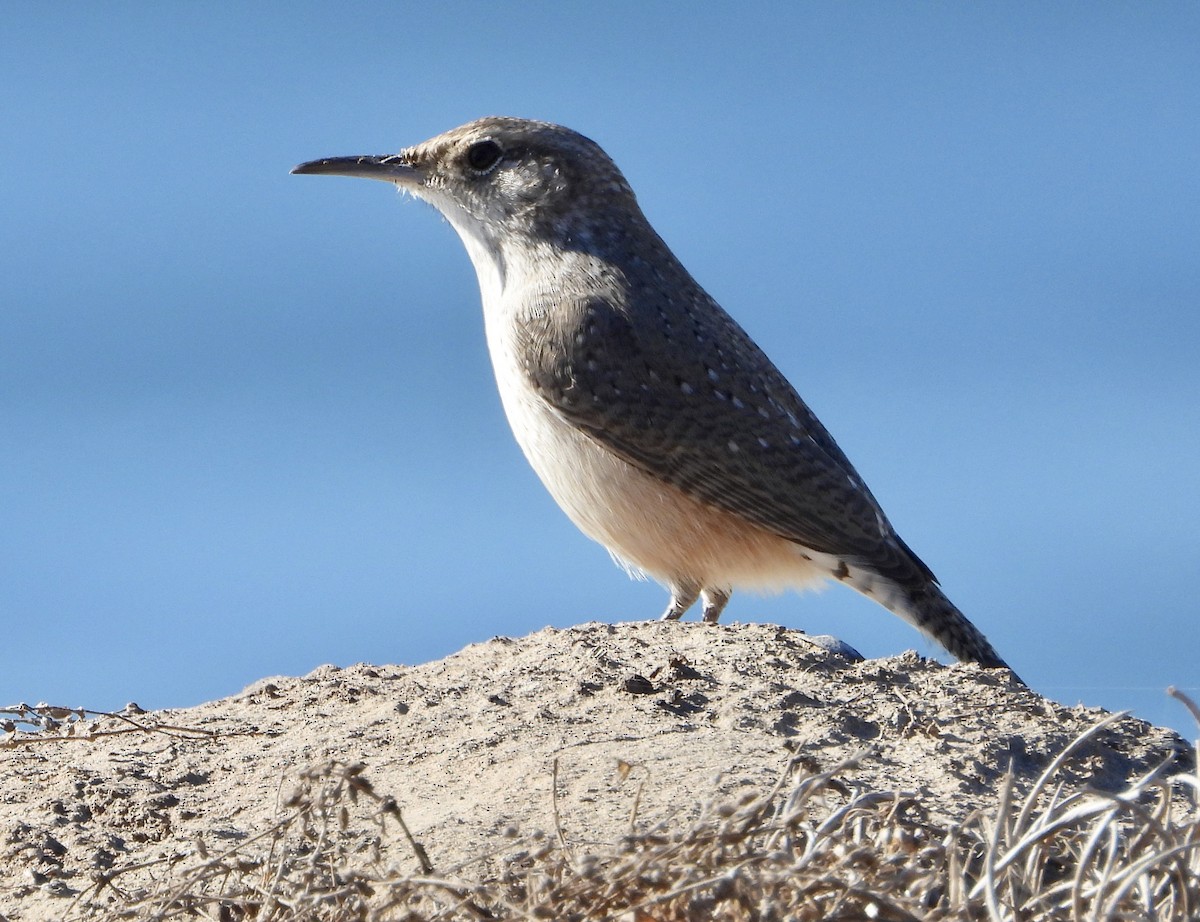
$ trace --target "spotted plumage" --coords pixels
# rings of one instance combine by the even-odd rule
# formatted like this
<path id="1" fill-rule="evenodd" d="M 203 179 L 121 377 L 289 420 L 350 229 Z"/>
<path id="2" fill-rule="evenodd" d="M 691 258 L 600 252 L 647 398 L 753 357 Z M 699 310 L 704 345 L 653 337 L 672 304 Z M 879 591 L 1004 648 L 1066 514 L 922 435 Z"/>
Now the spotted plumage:
<path id="1" fill-rule="evenodd" d="M 928 567 L 900 539 L 861 477 L 796 391 L 750 337 L 695 281 L 645 219 L 625 178 L 598 145 L 575 132 L 549 123 L 488 117 L 392 156 L 325 159 L 300 166 L 296 172 L 354 175 L 386 180 L 439 208 L 461 236 L 479 276 L 489 346 L 505 411 L 521 448 L 551 493 L 575 523 L 632 571 L 650 574 L 670 588 L 672 597 L 664 618 L 676 619 L 701 597 L 706 621 L 717 621 L 733 587 L 780 589 L 834 578 L 873 598 L 918 627 L 957 657 L 990 666 L 1006 665 L 984 637 L 945 597 Z"/>

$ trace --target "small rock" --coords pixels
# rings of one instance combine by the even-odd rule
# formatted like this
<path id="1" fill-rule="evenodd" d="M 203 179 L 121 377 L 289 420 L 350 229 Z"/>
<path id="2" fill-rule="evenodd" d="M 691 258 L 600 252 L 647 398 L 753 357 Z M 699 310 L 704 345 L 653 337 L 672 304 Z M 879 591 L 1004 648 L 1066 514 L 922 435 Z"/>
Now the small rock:
<path id="1" fill-rule="evenodd" d="M 643 675 L 635 673 L 626 677 L 622 682 L 622 686 L 623 690 L 631 694 L 644 695 L 656 693 L 656 688 L 653 683 Z"/>

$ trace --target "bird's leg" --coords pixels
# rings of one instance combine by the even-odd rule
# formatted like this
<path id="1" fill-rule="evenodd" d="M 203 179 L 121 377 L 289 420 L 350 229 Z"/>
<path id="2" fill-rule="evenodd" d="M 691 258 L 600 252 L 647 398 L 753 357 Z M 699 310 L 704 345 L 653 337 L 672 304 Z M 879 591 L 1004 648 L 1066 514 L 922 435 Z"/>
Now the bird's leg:
<path id="1" fill-rule="evenodd" d="M 705 623 L 716 624 L 731 595 L 731 591 L 717 588 L 705 588 L 701 594 L 703 601 L 703 619 Z"/>
<path id="2" fill-rule="evenodd" d="M 660 620 L 679 620 L 682 616 L 694 603 L 701 594 L 701 584 L 688 580 L 673 583 L 670 587 L 672 593 L 670 602 L 667 608 Z"/>

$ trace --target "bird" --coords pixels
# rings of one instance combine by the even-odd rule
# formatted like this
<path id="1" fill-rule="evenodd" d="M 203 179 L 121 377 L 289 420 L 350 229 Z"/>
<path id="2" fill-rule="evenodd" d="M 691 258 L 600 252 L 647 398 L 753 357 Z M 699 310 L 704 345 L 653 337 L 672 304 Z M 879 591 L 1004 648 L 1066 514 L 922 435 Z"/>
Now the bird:
<path id="1" fill-rule="evenodd" d="M 678 620 L 700 599 L 703 621 L 716 624 L 734 589 L 774 591 L 840 581 L 904 619 L 958 659 L 993 668 L 1008 667 L 980 630 L 947 598 L 930 568 L 900 538 L 862 477 L 787 379 L 738 323 L 694 279 L 648 221 L 623 173 L 596 142 L 565 126 L 520 118 L 486 116 L 393 154 L 329 157 L 299 164 L 291 172 L 379 179 L 435 207 L 461 237 L 478 277 L 488 347 L 503 407 L 517 442 L 547 490 L 579 529 L 602 545 L 631 575 L 652 577 L 671 592 L 662 620 Z"/>

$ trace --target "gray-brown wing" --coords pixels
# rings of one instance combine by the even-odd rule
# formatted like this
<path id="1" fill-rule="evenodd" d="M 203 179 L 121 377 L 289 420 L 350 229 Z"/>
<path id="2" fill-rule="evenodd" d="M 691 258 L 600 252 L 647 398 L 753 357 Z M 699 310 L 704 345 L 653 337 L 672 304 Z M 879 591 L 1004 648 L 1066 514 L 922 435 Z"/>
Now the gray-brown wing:
<path id="1" fill-rule="evenodd" d="M 723 510 L 732 512 L 805 547 L 869 565 L 883 574 L 911 581 L 914 566 L 931 579 L 932 575 L 894 533 L 880 507 L 836 443 L 782 375 L 733 319 L 702 292 L 692 303 L 669 302 L 652 317 L 635 317 L 630 310 L 599 296 L 555 307 L 555 323 L 534 321 L 527 331 L 528 373 L 538 393 L 569 420 L 626 461 Z"/>

